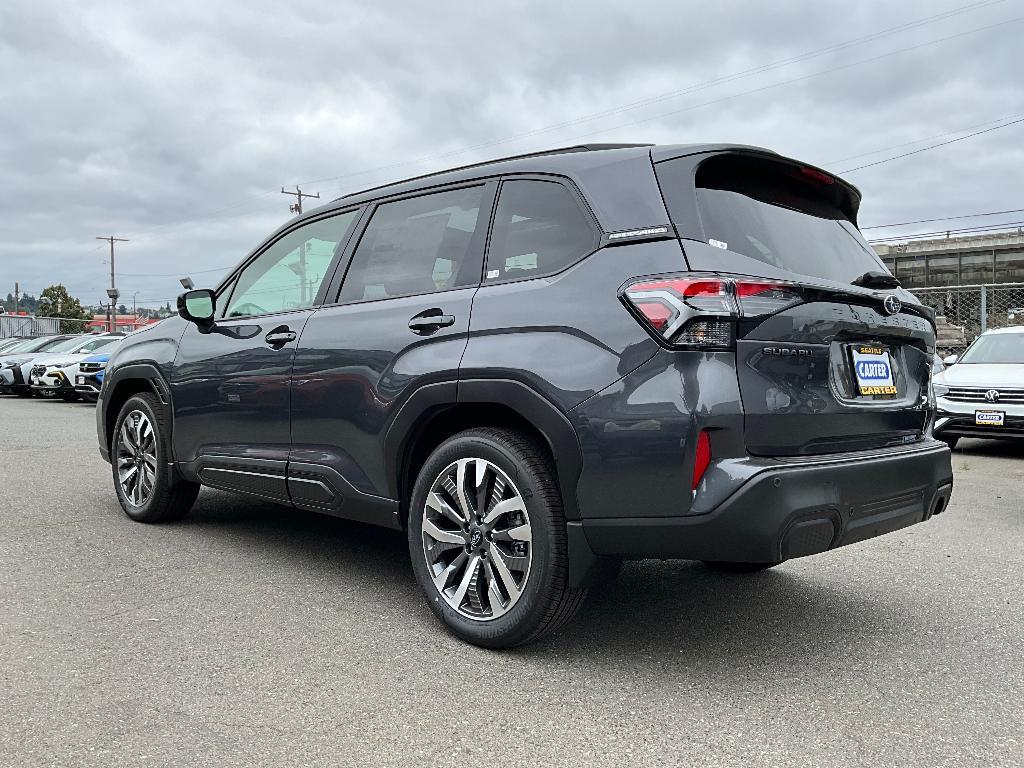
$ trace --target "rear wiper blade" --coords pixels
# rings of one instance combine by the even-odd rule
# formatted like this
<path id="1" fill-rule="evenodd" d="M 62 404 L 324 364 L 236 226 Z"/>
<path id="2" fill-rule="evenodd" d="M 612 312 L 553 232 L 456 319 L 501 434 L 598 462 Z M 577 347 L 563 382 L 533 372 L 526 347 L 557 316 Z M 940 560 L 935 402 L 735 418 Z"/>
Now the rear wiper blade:
<path id="1" fill-rule="evenodd" d="M 852 281 L 852 285 L 868 288 L 895 288 L 901 286 L 900 282 L 894 277 L 886 272 L 876 271 L 869 271 Z"/>

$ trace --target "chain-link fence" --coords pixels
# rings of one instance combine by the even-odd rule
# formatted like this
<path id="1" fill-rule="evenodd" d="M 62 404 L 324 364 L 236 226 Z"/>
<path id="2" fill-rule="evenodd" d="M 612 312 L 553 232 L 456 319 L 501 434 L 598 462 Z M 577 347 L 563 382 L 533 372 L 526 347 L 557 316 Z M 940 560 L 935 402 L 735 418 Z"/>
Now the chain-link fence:
<path id="1" fill-rule="evenodd" d="M 922 303 L 933 308 L 936 312 L 937 348 L 942 355 L 959 354 L 981 333 L 987 329 L 1017 325 L 1024 325 L 1024 283 L 1003 283 L 997 284 L 935 287 L 910 290 Z"/>
<path id="2" fill-rule="evenodd" d="M 51 317 L 0 314 L 0 339 L 18 337 L 36 337 L 60 334 L 71 334 L 84 332 L 91 319 L 74 319 Z"/>

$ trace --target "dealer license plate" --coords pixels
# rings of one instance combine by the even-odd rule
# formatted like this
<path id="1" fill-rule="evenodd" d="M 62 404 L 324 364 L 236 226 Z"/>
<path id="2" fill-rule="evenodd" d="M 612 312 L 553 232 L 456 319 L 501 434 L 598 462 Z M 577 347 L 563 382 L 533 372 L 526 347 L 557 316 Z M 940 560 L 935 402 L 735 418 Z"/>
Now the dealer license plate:
<path id="1" fill-rule="evenodd" d="M 860 395 L 888 398 L 895 397 L 897 394 L 892 367 L 892 361 L 887 347 L 876 345 L 858 345 L 851 348 L 856 384 Z"/>
<path id="2" fill-rule="evenodd" d="M 80 376 L 76 376 L 76 385 L 83 385 L 86 383 L 85 378 L 84 376 L 78 375 Z"/>
<path id="3" fill-rule="evenodd" d="M 975 425 L 1000 427 L 1004 426 L 1005 416 L 1005 412 L 989 410 L 975 410 Z"/>
<path id="4" fill-rule="evenodd" d="M 39 385 L 41 382 L 39 377 L 37 376 L 32 376 L 31 379 L 31 384 L 34 385 Z"/>

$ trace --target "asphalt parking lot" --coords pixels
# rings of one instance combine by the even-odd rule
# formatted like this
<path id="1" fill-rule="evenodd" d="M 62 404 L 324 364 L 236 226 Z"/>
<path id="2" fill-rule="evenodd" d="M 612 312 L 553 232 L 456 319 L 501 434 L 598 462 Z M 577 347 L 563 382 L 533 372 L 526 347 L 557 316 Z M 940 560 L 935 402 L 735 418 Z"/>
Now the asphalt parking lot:
<path id="1" fill-rule="evenodd" d="M 0 766 L 465 765 L 1020 766 L 1024 760 L 1024 447 L 965 440 L 953 459 L 957 483 L 951 508 L 928 524 L 754 576 L 720 576 L 692 563 L 631 562 L 613 588 L 591 599 L 574 623 L 542 643 L 514 652 L 489 652 L 466 646 L 443 632 L 418 593 L 400 534 L 204 490 L 191 517 L 170 526 L 129 523 L 116 504 L 107 467 L 96 452 L 92 406 L 0 397 L 0 676 Z"/>

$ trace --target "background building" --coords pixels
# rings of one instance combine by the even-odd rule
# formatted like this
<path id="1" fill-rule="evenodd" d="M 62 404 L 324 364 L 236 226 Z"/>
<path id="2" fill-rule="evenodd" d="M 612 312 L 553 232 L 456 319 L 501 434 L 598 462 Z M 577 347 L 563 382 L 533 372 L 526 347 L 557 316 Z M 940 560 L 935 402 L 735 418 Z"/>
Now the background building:
<path id="1" fill-rule="evenodd" d="M 937 346 L 941 354 L 959 353 L 980 333 L 989 328 L 1024 324 L 1024 232 L 1019 228 L 1014 230 L 941 237 L 912 236 L 901 242 L 876 243 L 872 246 L 901 284 L 936 311 L 938 333 Z"/>
<path id="2" fill-rule="evenodd" d="M 909 289 L 931 287 L 1024 282 L 1024 232 L 1019 229 L 1013 231 L 926 239 L 914 239 L 898 243 L 879 243 L 872 246 L 904 287 Z"/>

